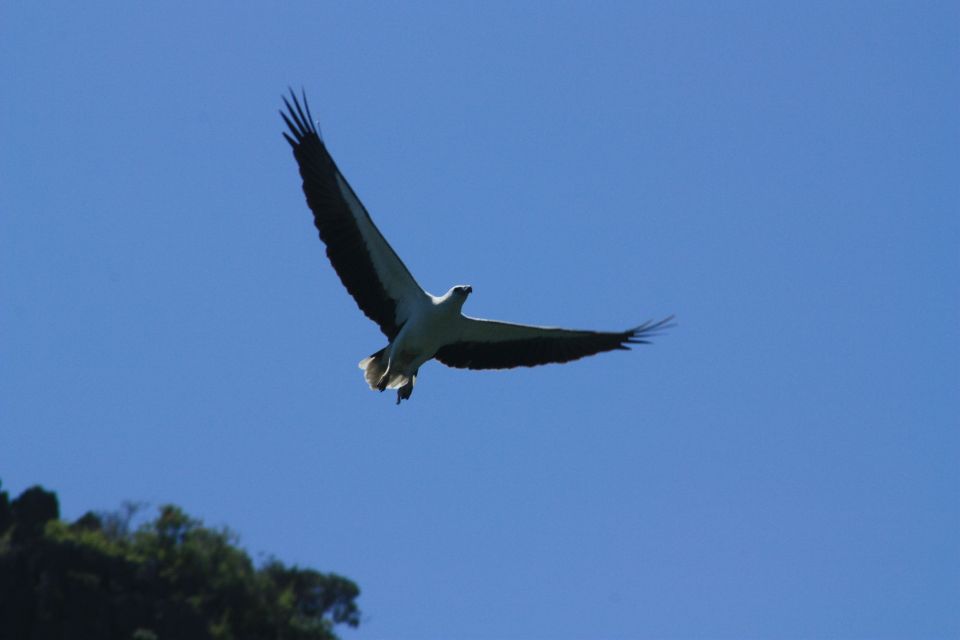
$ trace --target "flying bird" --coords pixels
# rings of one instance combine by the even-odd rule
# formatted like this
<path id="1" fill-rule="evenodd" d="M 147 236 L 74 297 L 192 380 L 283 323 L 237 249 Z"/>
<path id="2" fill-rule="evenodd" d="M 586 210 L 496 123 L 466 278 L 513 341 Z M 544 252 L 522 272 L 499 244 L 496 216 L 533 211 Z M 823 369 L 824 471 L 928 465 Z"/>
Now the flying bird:
<path id="1" fill-rule="evenodd" d="M 440 296 L 429 295 L 418 283 L 382 235 L 334 161 L 315 127 L 304 92 L 303 105 L 291 90 L 291 102 L 283 98 L 287 111 L 280 113 L 290 132 L 282 133 L 291 146 L 301 174 L 306 199 L 333 268 L 364 314 L 378 325 L 389 344 L 358 363 L 371 390 L 397 389 L 397 404 L 411 396 L 420 366 L 432 358 L 450 367 L 473 369 L 499 369 L 567 362 L 605 351 L 629 349 L 629 344 L 645 344 L 660 330 L 667 328 L 673 316 L 616 333 L 533 326 L 463 316 L 462 307 L 473 291 L 471 285 L 456 285 Z"/>

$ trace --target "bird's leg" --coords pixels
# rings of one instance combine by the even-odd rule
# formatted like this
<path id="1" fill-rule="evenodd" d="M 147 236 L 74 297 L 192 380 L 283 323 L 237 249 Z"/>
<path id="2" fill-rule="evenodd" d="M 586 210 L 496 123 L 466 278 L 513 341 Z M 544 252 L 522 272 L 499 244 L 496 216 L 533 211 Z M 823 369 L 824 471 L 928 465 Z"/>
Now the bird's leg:
<path id="1" fill-rule="evenodd" d="M 402 400 L 409 399 L 412 393 L 416 379 L 417 372 L 414 372 L 406 383 L 398 389 L 397 398 L 397 404 L 399 405 Z"/>
<path id="2" fill-rule="evenodd" d="M 390 371 L 392 363 L 392 358 L 387 358 L 387 365 L 384 370 L 384 373 L 380 377 L 376 385 L 378 390 L 382 392 L 386 389 L 389 383 L 390 375 Z"/>

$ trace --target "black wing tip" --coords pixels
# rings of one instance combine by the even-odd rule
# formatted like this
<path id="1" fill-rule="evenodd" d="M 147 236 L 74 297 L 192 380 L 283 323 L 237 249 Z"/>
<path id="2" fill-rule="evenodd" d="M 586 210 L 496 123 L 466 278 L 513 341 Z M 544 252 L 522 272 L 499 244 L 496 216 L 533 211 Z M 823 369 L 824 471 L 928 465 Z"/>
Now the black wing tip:
<path id="1" fill-rule="evenodd" d="M 662 332 L 677 326 L 674 315 L 671 315 L 658 321 L 648 321 L 625 332 L 624 344 L 651 344 L 653 338 L 662 335 Z M 622 348 L 630 348 L 625 346 Z"/>
<path id="2" fill-rule="evenodd" d="M 285 95 L 281 96 L 287 112 L 281 110 L 280 114 L 299 144 L 307 136 L 313 135 L 322 141 L 322 137 L 316 125 L 309 107 L 305 91 L 302 87 L 300 98 L 292 88 L 288 86 L 289 98 Z M 284 134 L 289 141 L 289 137 Z"/>

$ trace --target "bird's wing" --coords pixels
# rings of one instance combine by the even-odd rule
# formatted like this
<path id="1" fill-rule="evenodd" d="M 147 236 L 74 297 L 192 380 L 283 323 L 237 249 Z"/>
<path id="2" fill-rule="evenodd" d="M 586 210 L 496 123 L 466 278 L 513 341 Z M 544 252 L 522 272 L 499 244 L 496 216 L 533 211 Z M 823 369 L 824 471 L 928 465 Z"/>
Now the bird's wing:
<path id="1" fill-rule="evenodd" d="M 649 322 L 622 332 L 600 332 L 531 326 L 465 317 L 458 341 L 445 345 L 437 351 L 435 358 L 442 363 L 451 367 L 475 369 L 499 369 L 567 362 L 598 353 L 613 350 L 628 350 L 630 344 L 646 344 L 658 331 L 669 327 L 673 316 L 657 322 Z"/>
<path id="2" fill-rule="evenodd" d="M 321 239 L 327 247 L 326 253 L 342 282 L 366 316 L 378 324 L 382 332 L 392 340 L 417 306 L 428 302 L 428 297 L 384 238 L 338 168 L 316 130 L 304 94 L 302 106 L 291 90 L 293 105 L 284 97 L 287 112 L 280 112 L 292 135 L 283 134 L 292 147 L 303 181 L 303 189 Z"/>

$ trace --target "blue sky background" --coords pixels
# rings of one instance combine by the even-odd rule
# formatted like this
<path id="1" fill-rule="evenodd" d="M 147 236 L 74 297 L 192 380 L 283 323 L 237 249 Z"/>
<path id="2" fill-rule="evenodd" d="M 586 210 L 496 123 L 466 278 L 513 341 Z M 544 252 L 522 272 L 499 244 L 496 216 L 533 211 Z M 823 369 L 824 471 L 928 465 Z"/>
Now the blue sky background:
<path id="1" fill-rule="evenodd" d="M 37 482 L 57 491 L 66 518 L 130 500 L 179 504 L 209 524 L 233 527 L 249 551 L 346 575 L 360 583 L 364 623 L 343 638 L 938 638 L 960 636 L 960 103 L 960 6 L 956 3 L 435 3 L 51 3 L 4 3 L 0 19 L 0 479 L 13 494 Z M 277 112 L 286 86 L 305 87 L 334 156 L 380 226 L 423 286 L 436 293 L 462 281 L 475 287 L 466 309 L 472 315 L 583 328 L 618 329 L 675 312 L 680 325 L 651 346 L 558 366 L 508 372 L 469 372 L 427 365 L 409 404 L 367 390 L 355 363 L 384 344 L 382 336 L 359 312 L 324 259 Z"/>

